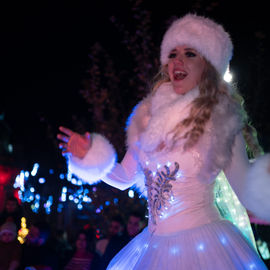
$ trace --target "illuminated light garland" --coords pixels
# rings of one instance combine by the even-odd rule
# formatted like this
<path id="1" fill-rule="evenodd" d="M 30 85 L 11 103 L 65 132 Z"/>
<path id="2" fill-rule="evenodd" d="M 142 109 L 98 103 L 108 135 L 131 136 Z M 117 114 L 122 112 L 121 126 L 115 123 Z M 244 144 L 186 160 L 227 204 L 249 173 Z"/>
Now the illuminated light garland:
<path id="1" fill-rule="evenodd" d="M 92 198 L 90 196 L 90 191 L 93 193 L 97 192 L 97 188 L 98 187 L 94 186 L 89 190 L 86 185 L 82 180 L 77 178 L 70 173 L 62 173 L 58 174 L 57 178 L 61 180 L 65 180 L 68 182 L 62 188 L 60 196 L 57 200 L 51 195 L 47 196 L 43 196 L 38 193 L 40 190 L 41 185 L 47 183 L 46 179 L 40 175 L 42 170 L 41 171 L 40 166 L 38 163 L 34 163 L 31 172 L 22 170 L 16 177 L 13 187 L 18 190 L 18 195 L 22 203 L 30 203 L 30 208 L 35 214 L 44 209 L 46 214 L 50 214 L 53 203 L 57 203 L 56 209 L 58 213 L 61 213 L 64 207 L 64 203 L 68 201 L 72 201 L 76 206 L 78 210 L 82 210 L 84 206 L 93 202 Z M 95 209 L 95 213 L 102 213 L 103 207 L 107 207 L 112 204 L 110 201 L 106 201 L 104 204 Z M 127 194 L 128 198 L 134 198 L 135 194 L 133 190 L 129 190 Z M 118 198 L 114 198 L 111 202 L 115 205 L 119 204 L 118 203 Z M 48 173 L 51 175 L 55 174 L 55 170 L 49 168 Z M 75 186 L 73 189 L 70 185 Z"/>
<path id="2" fill-rule="evenodd" d="M 248 241 L 256 248 L 256 244 L 252 229 L 250 223 L 248 215 L 245 208 L 241 204 L 236 195 L 232 189 L 224 173 L 225 172 L 221 172 L 216 179 L 214 190 L 215 198 L 215 202 L 222 216 L 226 219 L 232 222 L 235 226 L 239 228 Z"/>
<path id="3" fill-rule="evenodd" d="M 36 176 L 37 172 L 39 168 L 39 164 L 37 163 L 35 163 L 31 172 L 32 177 L 33 176 Z"/>
<path id="4" fill-rule="evenodd" d="M 257 246 L 260 253 L 263 259 L 266 260 L 270 259 L 270 253 L 268 248 L 268 244 L 266 242 L 259 239 L 259 240 L 256 241 Z"/>
<path id="5" fill-rule="evenodd" d="M 23 244 L 25 241 L 27 234 L 28 236 L 29 229 L 28 231 L 26 223 L 26 219 L 27 218 L 23 217 L 21 219 L 21 227 L 18 232 L 18 235 L 17 240 L 21 243 L 19 244 Z"/>

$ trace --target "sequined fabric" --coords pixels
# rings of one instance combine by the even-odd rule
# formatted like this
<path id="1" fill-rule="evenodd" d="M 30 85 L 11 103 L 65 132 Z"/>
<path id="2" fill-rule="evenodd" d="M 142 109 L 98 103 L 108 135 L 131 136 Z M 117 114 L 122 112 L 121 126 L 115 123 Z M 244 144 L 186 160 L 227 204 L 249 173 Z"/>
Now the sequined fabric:
<path id="1" fill-rule="evenodd" d="M 146 184 L 148 195 L 148 203 L 150 207 L 150 215 L 153 223 L 156 224 L 156 220 L 158 216 L 161 217 L 165 214 L 163 211 L 167 210 L 170 206 L 169 202 L 172 202 L 174 197 L 173 198 L 172 186 L 171 181 L 176 181 L 176 177 L 179 172 L 179 165 L 176 161 L 173 168 L 166 165 L 160 170 L 155 173 L 148 169 L 144 169 L 144 172 L 146 180 Z"/>

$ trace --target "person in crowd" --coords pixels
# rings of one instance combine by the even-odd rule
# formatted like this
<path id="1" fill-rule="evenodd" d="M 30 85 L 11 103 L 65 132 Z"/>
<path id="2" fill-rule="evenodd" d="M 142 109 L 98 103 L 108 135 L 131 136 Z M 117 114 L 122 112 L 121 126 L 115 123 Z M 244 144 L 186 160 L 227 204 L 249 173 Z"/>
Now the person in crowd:
<path id="1" fill-rule="evenodd" d="M 32 224 L 29 228 L 29 232 L 26 238 L 25 242 L 22 246 L 22 257 L 20 267 L 20 269 L 24 270 L 27 268 L 31 267 L 37 270 L 58 270 L 58 259 L 49 242 L 51 234 L 51 229 L 48 223 L 44 221 L 40 221 Z"/>
<path id="2" fill-rule="evenodd" d="M 21 247 L 18 241 L 17 240 L 17 231 L 15 223 L 9 221 L 5 223 L 0 227 L 0 270 L 14 270 L 18 269 L 21 257 Z"/>
<path id="3" fill-rule="evenodd" d="M 21 219 L 23 215 L 22 214 L 22 209 L 18 202 L 17 198 L 16 198 L 12 196 L 8 196 L 6 199 L 4 209 L 0 215 L 0 225 L 8 221 L 16 223 L 15 224 L 18 231 L 21 225 Z"/>
<path id="4" fill-rule="evenodd" d="M 104 253 L 109 242 L 111 238 L 117 235 L 120 235 L 123 229 L 124 223 L 123 218 L 120 216 L 122 215 L 117 215 L 113 216 L 108 227 L 108 231 L 106 237 L 103 238 L 97 241 L 96 246 L 96 252 L 100 255 L 98 256 L 103 256 Z"/>
<path id="5" fill-rule="evenodd" d="M 63 229 L 59 229 L 55 230 L 52 238 L 51 243 L 53 243 L 52 247 L 53 251 L 57 256 L 58 257 L 58 261 L 59 269 L 63 269 L 67 262 L 67 258 L 69 258 L 70 254 L 72 251 L 72 245 L 69 243 L 68 236 L 67 232 Z"/>
<path id="6" fill-rule="evenodd" d="M 97 254 L 95 253 L 94 248 L 94 237 L 92 233 L 90 236 L 90 233 L 85 231 L 86 230 L 80 230 L 76 238 L 74 251 L 70 259 L 67 264 L 64 268 L 66 270 L 89 270 L 91 269 L 96 270 L 97 268 L 98 260 L 99 258 Z"/>
<path id="7" fill-rule="evenodd" d="M 223 173 L 243 205 L 256 216 L 270 222 L 270 155 L 266 154 L 258 157 L 251 165 L 248 159 L 245 146 L 256 148 L 252 143 L 252 133 L 247 132 L 249 124 L 246 112 L 243 106 L 242 99 L 237 90 L 223 79 L 232 56 L 233 48 L 230 36 L 221 25 L 211 19 L 193 14 L 188 14 L 172 22 L 162 39 L 160 57 L 161 66 L 160 71 L 155 78 L 149 94 L 134 109 L 128 121 L 127 134 L 127 151 L 121 163 L 117 163 L 115 150 L 108 140 L 99 134 L 86 132 L 83 136 L 65 127 L 60 127 L 61 132 L 58 137 L 63 154 L 67 155 L 69 171 L 91 184 L 101 179 L 108 184 L 123 190 L 140 183 L 145 184 L 149 209 L 148 226 L 122 249 L 111 261 L 107 269 L 129 270 L 142 269 L 154 270 L 202 269 L 206 270 L 267 269 L 255 249 L 234 224 L 222 217 L 222 212 L 215 206 L 214 187 L 217 177 Z"/>
<path id="8" fill-rule="evenodd" d="M 142 216 L 139 212 L 135 211 L 133 211 L 128 215 L 128 219 L 124 230 L 121 234 L 113 236 L 110 240 L 103 255 L 100 260 L 99 269 L 100 270 L 106 269 L 109 263 L 113 257 L 141 231 L 142 227 Z"/>

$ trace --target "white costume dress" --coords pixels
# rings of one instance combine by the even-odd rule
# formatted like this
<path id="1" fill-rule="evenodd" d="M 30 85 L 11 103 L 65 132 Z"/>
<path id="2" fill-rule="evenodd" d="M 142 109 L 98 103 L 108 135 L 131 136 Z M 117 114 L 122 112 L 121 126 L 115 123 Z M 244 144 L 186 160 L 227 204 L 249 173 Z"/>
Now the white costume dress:
<path id="1" fill-rule="evenodd" d="M 240 134 L 241 122 L 236 106 L 229 102 L 227 98 L 220 100 L 198 143 L 188 151 L 183 150 L 185 139 L 180 139 L 177 144 L 171 147 L 172 140 L 169 132 L 183 119 L 189 115 L 191 102 L 198 96 L 199 92 L 196 88 L 184 95 L 177 95 L 173 90 L 169 82 L 160 86 L 154 96 L 149 96 L 138 105 L 129 119 L 128 136 L 128 151 L 121 164 L 114 164 L 115 160 L 111 146 L 96 134 L 92 146 L 84 161 L 72 157 L 69 161 L 69 170 L 88 181 L 97 180 L 100 176 L 106 182 L 121 189 L 129 187 L 143 180 L 146 186 L 149 210 L 149 221 L 148 226 L 114 257 L 107 269 L 136 270 L 168 269 L 199 270 L 267 269 L 254 248 L 245 238 L 236 226 L 228 221 L 223 219 L 214 205 L 213 191 L 216 177 L 223 170 L 241 201 L 245 204 L 247 195 L 241 190 L 249 190 L 246 186 L 249 176 L 249 167 L 247 158 L 243 151 L 244 143 Z M 93 154 L 97 157 L 101 151 L 104 160 L 94 161 L 94 165 L 90 164 Z M 162 141 L 167 147 L 160 151 L 155 151 Z M 101 170 L 96 173 L 96 161 L 100 163 Z M 97 146 L 99 138 L 102 142 L 95 150 L 95 139 Z"/>

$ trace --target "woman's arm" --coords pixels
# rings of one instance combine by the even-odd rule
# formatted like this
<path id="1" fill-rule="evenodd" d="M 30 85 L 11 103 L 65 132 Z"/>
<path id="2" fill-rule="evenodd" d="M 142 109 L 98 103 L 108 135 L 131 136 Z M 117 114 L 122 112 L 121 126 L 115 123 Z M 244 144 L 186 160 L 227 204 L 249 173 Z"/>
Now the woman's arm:
<path id="1" fill-rule="evenodd" d="M 224 171 L 225 174 L 236 194 L 242 203 L 242 193 L 244 186 L 244 182 L 247 176 L 247 173 L 251 166 L 251 165 L 248 158 L 246 153 L 245 142 L 243 137 L 242 134 L 238 134 L 235 139 L 235 142 L 233 148 L 231 161 L 229 165 Z"/>
<path id="2" fill-rule="evenodd" d="M 121 190 L 124 190 L 130 187 L 136 183 L 138 178 L 136 178 L 142 176 L 139 172 L 138 163 L 134 156 L 133 152 L 130 148 L 126 153 L 120 165 L 118 162 L 113 169 L 107 175 L 102 178 L 102 180 L 108 184 L 117 188 Z"/>
<path id="3" fill-rule="evenodd" d="M 91 135 L 88 133 L 81 135 L 66 128 L 61 127 L 60 130 L 64 134 L 58 134 L 58 139 L 62 141 L 59 146 L 62 150 L 63 154 L 67 155 L 68 167 L 69 171 L 90 184 L 93 184 L 101 180 L 113 186 L 122 190 L 132 186 L 136 181 L 138 163 L 136 159 L 134 150 L 129 149 L 126 154 L 121 164 L 116 163 L 116 153 L 113 147 L 108 140 L 99 134 L 92 133 Z"/>
<path id="4" fill-rule="evenodd" d="M 232 154 L 232 158 L 230 164 L 224 171 L 232 187 L 237 195 L 239 199 L 246 208 L 252 213 L 256 216 L 266 221 L 270 221 L 270 173 L 269 169 L 270 163 L 270 156 L 269 154 L 259 157 L 255 162 L 251 163 L 249 161 L 246 153 L 245 142 L 242 133 L 236 136 Z"/>

